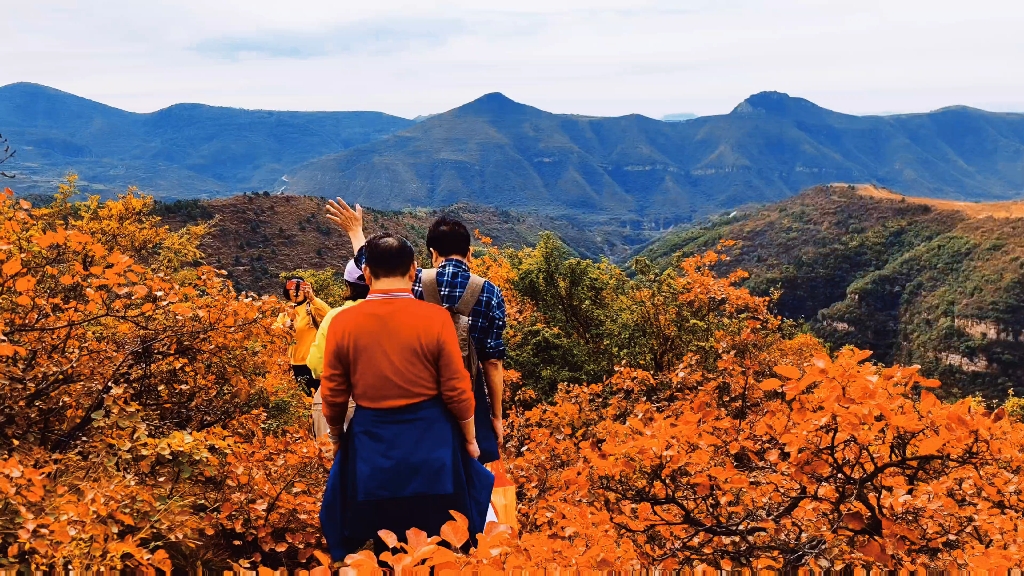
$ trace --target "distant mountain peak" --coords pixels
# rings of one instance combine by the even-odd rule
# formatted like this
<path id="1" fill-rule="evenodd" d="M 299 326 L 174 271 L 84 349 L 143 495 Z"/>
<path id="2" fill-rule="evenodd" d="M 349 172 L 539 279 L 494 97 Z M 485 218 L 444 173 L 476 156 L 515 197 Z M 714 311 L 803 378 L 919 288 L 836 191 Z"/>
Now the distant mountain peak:
<path id="1" fill-rule="evenodd" d="M 517 104 L 512 100 L 500 92 L 494 92 L 490 93 L 487 93 L 472 102 L 487 102 L 494 103 Z"/>
<path id="2" fill-rule="evenodd" d="M 0 87 L 0 90 L 17 89 L 24 89 L 43 90 L 55 92 L 62 92 L 58 90 L 41 84 L 29 82 L 14 82 Z"/>
<path id="3" fill-rule="evenodd" d="M 493 92 L 484 95 L 474 100 L 455 109 L 455 112 L 487 116 L 504 116 L 536 112 L 540 112 L 540 110 L 513 100 L 499 92 Z"/>
<path id="4" fill-rule="evenodd" d="M 771 91 L 765 91 L 750 96 L 734 108 L 731 114 L 741 116 L 767 116 L 791 119 L 804 118 L 811 116 L 818 117 L 834 113 L 805 99 L 791 96 L 783 92 Z"/>
<path id="5" fill-rule="evenodd" d="M 0 93 L 30 96 L 56 97 L 67 98 L 82 101 L 92 101 L 82 97 L 61 90 L 37 83 L 27 82 L 18 82 L 0 86 Z"/>

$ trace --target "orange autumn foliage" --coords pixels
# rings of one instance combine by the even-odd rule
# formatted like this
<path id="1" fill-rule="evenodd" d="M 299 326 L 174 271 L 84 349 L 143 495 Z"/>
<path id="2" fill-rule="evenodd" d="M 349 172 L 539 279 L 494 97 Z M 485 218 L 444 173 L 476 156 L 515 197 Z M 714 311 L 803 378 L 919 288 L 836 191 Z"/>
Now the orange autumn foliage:
<path id="1" fill-rule="evenodd" d="M 114 566 L 124 563 L 187 564 L 232 553 L 242 557 L 269 552 L 283 558 L 306 560 L 320 540 L 317 515 L 325 468 L 304 429 L 289 429 L 287 418 L 270 421 L 267 413 L 289 401 L 290 382 L 280 361 L 284 344 L 268 330 L 277 312 L 274 301 L 239 298 L 221 273 L 208 267 L 191 268 L 203 229 L 189 228 L 173 234 L 150 215 L 152 200 L 130 192 L 114 201 L 72 203 L 74 179 L 62 187 L 53 205 L 35 209 L 8 191 L 0 197 L 0 478 L 0 537 L 9 562 Z"/>
<path id="2" fill-rule="evenodd" d="M 486 248 L 471 264 L 500 287 L 507 302 L 509 359 L 505 463 L 518 489 L 519 530 L 492 523 L 469 552 L 452 552 L 468 540 L 467 520 L 457 515 L 440 533 L 381 534 L 392 550 L 378 558 L 363 550 L 345 562 L 355 572 L 373 571 L 381 560 L 401 572 L 570 568 L 599 570 L 671 567 L 834 568 L 848 565 L 998 568 L 1016 564 L 1024 543 L 1020 480 L 1024 474 L 1024 423 L 966 402 L 942 404 L 928 391 L 939 385 L 910 368 L 872 365 L 867 352 L 844 348 L 834 353 L 771 313 L 772 299 L 755 297 L 738 285 L 743 273 L 722 278 L 713 271 L 730 249 L 684 258 L 664 272 L 639 259 L 628 273 L 609 264 L 580 261 L 549 238 L 533 249 Z M 284 344 L 270 328 L 279 306 L 274 299 L 241 298 L 217 270 L 195 265 L 202 226 L 172 233 L 150 215 L 151 199 L 130 192 L 115 201 L 71 203 L 73 180 L 48 208 L 32 208 L 8 193 L 0 198 L 0 536 L 9 563 L 100 565 L 212 566 L 239 561 L 294 568 L 327 564 L 317 514 L 328 467 L 306 431 L 304 401 L 285 370 Z"/>
<path id="3" fill-rule="evenodd" d="M 779 320 L 769 313 L 770 299 L 753 297 L 735 283 L 741 277 L 719 278 L 710 269 L 723 256 L 711 253 L 680 260 L 679 267 L 653 279 L 637 278 L 623 293 L 634 297 L 615 314 L 638 335 L 637 325 L 659 326 L 654 342 L 676 342 L 669 351 L 681 360 L 657 372 L 621 367 L 603 383 L 561 387 L 552 401 L 525 411 L 513 409 L 509 430 L 509 469 L 519 485 L 520 519 L 527 532 L 574 547 L 574 556 L 560 558 L 576 566 L 585 553 L 607 547 L 629 562 L 660 566 L 769 567 L 868 565 L 992 568 L 1014 566 L 1022 550 L 1020 483 L 1024 469 L 1021 453 L 1024 428 L 1000 411 L 984 413 L 967 400 L 953 405 L 939 403 L 928 390 L 940 384 L 919 375 L 916 368 L 882 367 L 865 362 L 870 353 L 847 348 L 830 357 L 819 342 L 807 335 L 782 336 Z M 698 319 L 708 342 L 690 338 L 676 318 Z M 494 252 L 485 266 L 513 268 L 517 258 Z"/>

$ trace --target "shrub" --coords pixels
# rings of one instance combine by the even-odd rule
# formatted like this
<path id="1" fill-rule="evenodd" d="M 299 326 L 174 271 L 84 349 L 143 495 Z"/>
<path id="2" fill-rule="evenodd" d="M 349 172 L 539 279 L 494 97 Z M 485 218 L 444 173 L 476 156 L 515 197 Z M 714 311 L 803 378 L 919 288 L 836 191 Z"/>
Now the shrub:
<path id="1" fill-rule="evenodd" d="M 201 229 L 189 228 L 173 233 L 151 216 L 152 200 L 129 192 L 115 200 L 68 203 L 75 190 L 72 178 L 47 208 L 33 208 L 7 191 L 0 199 L 0 348 L 0 508 L 0 538 L 9 562 L 105 564 L 185 562 L 221 554 L 306 559 L 320 540 L 316 512 L 324 473 L 320 454 L 305 433 L 305 421 L 279 412 L 275 421 L 266 412 L 281 401 L 297 402 L 283 362 L 285 342 L 269 329 L 279 304 L 273 299 L 238 298 L 225 278 L 211 268 L 186 267 L 197 255 Z"/>
<path id="2" fill-rule="evenodd" d="M 724 258 L 717 251 L 679 259 L 675 268 L 659 274 L 644 259 L 633 262 L 633 278 L 608 264 L 577 261 L 550 236 L 532 250 L 487 250 L 472 265 L 501 288 L 507 300 L 510 396 L 504 458 L 517 485 L 521 534 L 492 523 L 466 555 L 446 550 L 467 540 L 465 519 L 457 517 L 436 536 L 411 529 L 403 546 L 395 534 L 381 533 L 393 550 L 377 558 L 365 551 L 346 559 L 353 569 L 372 568 L 380 559 L 396 567 L 495 569 L 567 567 L 621 570 L 707 566 L 717 569 L 923 565 L 948 568 L 1006 568 L 1018 562 L 1024 511 L 1017 486 L 1024 473 L 1024 428 L 1013 400 L 993 412 L 971 398 L 944 405 L 930 391 L 940 385 L 911 367 L 884 367 L 867 361 L 870 353 L 849 346 L 829 354 L 817 339 L 791 330 L 768 310 L 772 302 L 738 287 L 742 272 L 721 277 L 713 270 Z M 273 567 L 326 564 L 317 515 L 327 469 L 323 454 L 306 432 L 309 405 L 287 374 L 283 339 L 274 334 L 277 299 L 238 296 L 220 272 L 194 267 L 203 228 L 189 227 L 173 234 L 151 215 L 151 200 L 130 192 L 113 201 L 72 204 L 73 178 L 47 208 L 33 208 L 7 191 L 0 201 L 0 490 L 0 539 L 9 564 L 208 566 L 233 560 Z M 339 305 L 345 289 L 335 271 L 298 271 L 330 305 Z"/>

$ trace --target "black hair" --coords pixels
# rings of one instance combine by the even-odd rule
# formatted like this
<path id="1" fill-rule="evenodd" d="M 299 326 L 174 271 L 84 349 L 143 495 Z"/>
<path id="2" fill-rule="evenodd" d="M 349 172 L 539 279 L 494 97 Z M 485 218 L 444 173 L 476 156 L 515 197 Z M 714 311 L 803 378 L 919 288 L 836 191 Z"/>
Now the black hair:
<path id="1" fill-rule="evenodd" d="M 408 273 L 412 267 L 415 260 L 414 250 L 411 244 L 405 238 L 391 233 L 383 232 L 374 235 L 367 239 L 365 245 L 365 266 L 369 268 L 373 277 L 378 279 L 400 277 Z"/>
<path id="2" fill-rule="evenodd" d="M 433 222 L 427 231 L 426 244 L 428 250 L 434 250 L 442 258 L 453 256 L 466 257 L 470 251 L 471 237 L 469 231 L 462 222 L 448 215 L 442 215 Z"/>
<path id="3" fill-rule="evenodd" d="M 367 284 L 345 280 L 349 293 L 348 300 L 361 300 L 366 298 L 369 292 L 370 288 Z"/>
<path id="4" fill-rule="evenodd" d="M 282 288 L 283 294 L 285 299 L 289 301 L 293 292 L 288 290 L 287 285 L 289 281 L 294 280 L 298 280 L 303 282 L 306 280 L 300 276 L 288 276 L 284 281 Z"/>

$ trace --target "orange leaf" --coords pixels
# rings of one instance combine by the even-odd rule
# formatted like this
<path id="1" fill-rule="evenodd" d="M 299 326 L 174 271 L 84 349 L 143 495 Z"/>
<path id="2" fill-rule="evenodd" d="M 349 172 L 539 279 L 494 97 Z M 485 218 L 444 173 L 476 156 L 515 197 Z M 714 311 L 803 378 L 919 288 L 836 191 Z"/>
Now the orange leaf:
<path id="1" fill-rule="evenodd" d="M 156 551 L 150 560 L 150 563 L 168 573 L 169 573 L 172 567 L 172 563 L 166 551 L 162 549 Z"/>
<path id="2" fill-rule="evenodd" d="M 392 532 L 388 530 L 381 530 L 377 532 L 380 537 L 389 548 L 393 548 L 397 546 L 398 542 L 397 536 Z"/>
<path id="3" fill-rule="evenodd" d="M 868 541 L 865 545 L 858 547 L 857 550 L 859 553 L 872 559 L 879 564 L 888 565 L 892 558 L 883 550 L 881 546 L 876 540 L 873 539 Z"/>
<path id="4" fill-rule="evenodd" d="M 469 532 L 467 527 L 453 520 L 445 523 L 440 530 L 440 535 L 443 539 L 457 548 L 462 546 L 469 539 Z"/>
<path id="5" fill-rule="evenodd" d="M 428 545 L 429 543 L 429 539 L 425 531 L 415 528 L 410 528 L 406 533 L 407 541 L 412 551 L 414 552 Z"/>
<path id="6" fill-rule="evenodd" d="M 323 552 L 319 550 L 314 550 L 313 554 L 320 563 L 324 566 L 331 566 L 331 560 L 329 556 Z"/>
<path id="7" fill-rule="evenodd" d="M 468 530 L 469 525 L 468 518 L 462 514 L 454 510 L 448 510 L 458 524 Z"/>
<path id="8" fill-rule="evenodd" d="M 22 270 L 21 261 L 21 257 L 16 256 L 2 265 L 2 269 L 3 273 L 8 276 L 12 276 L 18 272 Z"/>
<path id="9" fill-rule="evenodd" d="M 36 283 L 36 279 L 31 276 L 21 276 L 15 283 L 15 289 L 21 292 L 25 292 L 29 291 L 33 289 Z"/>
<path id="10" fill-rule="evenodd" d="M 781 376 L 790 379 L 797 379 L 801 377 L 801 372 L 796 368 L 789 366 L 784 365 L 774 366 L 774 371 Z"/>
<path id="11" fill-rule="evenodd" d="M 414 550 L 412 560 L 414 564 L 421 562 L 425 559 L 429 559 L 433 557 L 434 553 L 441 549 L 435 544 L 430 544 Z"/>
<path id="12" fill-rule="evenodd" d="M 783 386 L 783 382 L 775 378 L 771 378 L 760 383 L 759 386 L 761 389 L 766 391 L 775 390 Z"/>
<path id="13" fill-rule="evenodd" d="M 377 559 L 371 551 L 367 550 L 363 550 L 355 554 L 351 554 L 345 557 L 344 562 L 349 566 L 356 569 L 365 568 L 370 568 L 374 569 L 378 567 Z M 323 575 L 330 576 L 330 570 L 324 567 L 331 565 L 328 561 L 322 568 L 326 570 Z M 321 553 L 318 557 L 325 556 Z"/>
<path id="14" fill-rule="evenodd" d="M 860 530 L 866 528 L 866 522 L 862 514 L 857 511 L 849 512 L 843 515 L 842 520 L 843 524 L 854 530 Z"/>
<path id="15" fill-rule="evenodd" d="M 918 445 L 918 454 L 921 455 L 937 454 L 946 443 L 946 439 L 939 435 L 922 440 Z"/>
<path id="16" fill-rule="evenodd" d="M 457 568 L 456 562 L 457 558 L 456 554 L 447 548 L 438 547 L 431 555 L 424 565 L 436 567 L 435 574 L 440 573 L 440 571 L 444 569 L 445 565 L 451 564 L 453 568 Z"/>

